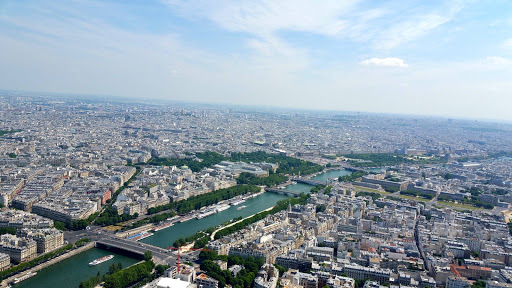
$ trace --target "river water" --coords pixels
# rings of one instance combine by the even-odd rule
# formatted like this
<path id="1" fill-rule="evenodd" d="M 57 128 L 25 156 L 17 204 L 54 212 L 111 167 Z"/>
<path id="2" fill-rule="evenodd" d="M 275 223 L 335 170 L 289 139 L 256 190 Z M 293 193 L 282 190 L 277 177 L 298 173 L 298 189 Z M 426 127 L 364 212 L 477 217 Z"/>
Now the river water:
<path id="1" fill-rule="evenodd" d="M 352 172 L 348 170 L 342 169 L 338 169 L 340 170 L 332 170 L 321 173 L 311 178 L 311 180 L 322 181 L 326 181 L 330 179 L 331 178 L 336 178 L 336 179 L 340 176 L 345 176 L 351 174 Z"/>
<path id="2" fill-rule="evenodd" d="M 58 287 L 78 287 L 79 283 L 95 275 L 99 272 L 103 275 L 107 271 L 110 264 L 121 262 L 125 268 L 138 260 L 99 249 L 94 248 L 39 271 L 37 275 L 18 284 L 14 287 L 39 287 L 43 288 Z M 172 245 L 174 241 L 180 238 L 190 236 L 198 232 L 223 223 L 237 217 L 246 217 L 264 210 L 273 206 L 280 200 L 285 199 L 290 196 L 271 193 L 267 192 L 253 198 L 249 199 L 245 202 L 226 210 L 204 218 L 199 220 L 194 219 L 181 223 L 177 223 L 173 226 L 157 232 L 152 236 L 139 241 L 164 248 Z M 343 169 L 327 171 L 314 177 L 313 180 L 324 181 L 330 178 L 337 177 L 350 174 L 351 172 Z M 313 186 L 299 183 L 287 186 L 285 190 L 308 193 Z M 115 254 L 114 259 L 92 267 L 88 267 L 88 263 L 98 258 L 109 254 Z M 242 206 L 246 206 L 246 208 L 239 210 L 236 209 Z"/>
<path id="3" fill-rule="evenodd" d="M 121 263 L 124 268 L 129 266 L 139 261 L 140 260 L 135 259 L 97 248 L 93 248 L 67 259 L 46 268 L 40 271 L 34 276 L 13 286 L 17 288 L 33 288 L 53 288 L 57 287 L 68 288 L 75 288 L 79 287 L 80 282 L 84 281 L 95 275 L 99 272 L 103 275 L 108 271 L 111 264 Z M 96 259 L 109 254 L 116 255 L 113 259 L 94 266 L 88 266 L 88 263 Z"/>
<path id="4" fill-rule="evenodd" d="M 311 189 L 313 186 L 301 183 L 296 183 L 298 184 L 292 184 L 285 187 L 284 190 L 296 192 L 303 193 L 309 193 Z"/>
<path id="5" fill-rule="evenodd" d="M 234 218 L 241 217 L 246 217 L 271 207 L 275 205 L 280 200 L 288 198 L 289 196 L 266 192 L 253 198 L 248 199 L 243 203 L 236 206 L 232 206 L 228 209 L 198 220 L 199 219 L 194 219 L 181 223 L 174 224 L 174 226 L 155 232 L 153 236 L 138 241 L 160 247 L 166 248 L 172 245 L 174 241 L 182 237 L 184 238 L 193 235 L 199 231 L 208 229 L 208 228 L 216 226 Z M 246 206 L 246 208 L 239 210 L 236 209 L 242 206 Z"/>

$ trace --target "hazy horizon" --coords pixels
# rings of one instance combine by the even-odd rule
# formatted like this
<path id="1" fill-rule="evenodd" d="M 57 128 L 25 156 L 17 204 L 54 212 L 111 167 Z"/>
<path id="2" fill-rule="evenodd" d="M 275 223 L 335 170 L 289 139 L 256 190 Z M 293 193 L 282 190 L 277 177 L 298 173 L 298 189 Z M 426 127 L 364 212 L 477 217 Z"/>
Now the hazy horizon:
<path id="1" fill-rule="evenodd" d="M 0 93 L 18 93 L 23 95 L 17 95 L 17 97 L 31 97 L 44 96 L 67 97 L 72 96 L 79 100 L 82 99 L 95 100 L 101 102 L 108 102 L 128 104 L 138 104 L 154 106 L 177 104 L 182 105 L 194 105 L 199 107 L 203 106 L 221 108 L 235 108 L 245 110 L 252 112 L 270 111 L 275 113 L 284 111 L 288 112 L 319 113 L 328 113 L 331 117 L 337 113 L 340 115 L 368 115 L 386 117 L 411 118 L 423 118 L 432 119 L 453 120 L 469 122 L 477 121 L 483 124 L 491 124 L 502 125 L 500 124 L 512 125 L 512 120 L 478 118 L 458 117 L 452 117 L 440 115 L 418 114 L 375 112 L 348 110 L 316 109 L 312 108 L 299 108 L 280 106 L 272 106 L 244 104 L 240 104 L 213 102 L 188 102 L 185 100 L 159 99 L 153 98 L 133 98 L 121 96 L 111 95 L 78 94 L 74 93 L 61 93 L 42 91 L 0 90 Z"/>
<path id="2" fill-rule="evenodd" d="M 224 104 L 315 110 L 414 115 L 493 121 L 511 121 L 512 69 L 512 2 L 502 0 L 490 2 L 484 1 L 386 1 L 378 2 L 353 0 L 316 2 L 312 1 L 222 1 L 167 1 L 70 1 L 4 1 L 0 5 L 0 89 L 68 94 L 109 95 L 135 99 L 158 99 L 191 103 Z"/>

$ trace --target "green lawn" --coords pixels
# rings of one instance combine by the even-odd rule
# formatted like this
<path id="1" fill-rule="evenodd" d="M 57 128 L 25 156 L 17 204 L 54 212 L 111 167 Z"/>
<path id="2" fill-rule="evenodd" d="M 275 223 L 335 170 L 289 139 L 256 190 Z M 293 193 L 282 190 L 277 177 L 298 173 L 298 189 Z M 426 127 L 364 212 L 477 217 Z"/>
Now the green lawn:
<path id="1" fill-rule="evenodd" d="M 381 191 L 369 188 L 358 186 L 354 186 L 356 191 L 361 191 L 377 193 L 384 195 L 392 195 L 392 193 Z"/>
<path id="2" fill-rule="evenodd" d="M 448 206 L 465 209 L 472 210 L 485 210 L 487 209 L 481 208 L 480 208 L 464 204 L 456 203 L 445 201 L 439 201 L 436 203 L 443 205 Z"/>
<path id="3" fill-rule="evenodd" d="M 412 200 L 423 202 L 427 202 L 430 201 L 430 200 L 419 197 L 415 197 L 406 195 L 399 195 L 398 197 L 400 198 Z"/>

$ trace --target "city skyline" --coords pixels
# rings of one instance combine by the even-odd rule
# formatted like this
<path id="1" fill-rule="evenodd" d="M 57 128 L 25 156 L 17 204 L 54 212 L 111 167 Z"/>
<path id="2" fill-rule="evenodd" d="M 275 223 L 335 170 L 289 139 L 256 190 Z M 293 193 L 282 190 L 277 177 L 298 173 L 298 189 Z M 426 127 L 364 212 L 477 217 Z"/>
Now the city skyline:
<path id="1" fill-rule="evenodd" d="M 179 107 L 191 107 L 238 109 L 237 112 L 263 112 L 267 111 L 272 113 L 283 112 L 310 113 L 312 114 L 325 115 L 329 117 L 343 115 L 371 115 L 379 117 L 389 117 L 427 119 L 441 119 L 451 121 L 453 120 L 480 123 L 484 125 L 508 125 L 512 124 L 512 120 L 481 118 L 458 116 L 451 116 L 419 114 L 395 113 L 358 111 L 326 109 L 319 109 L 304 107 L 291 107 L 281 106 L 259 105 L 228 103 L 204 102 L 195 102 L 183 100 L 148 98 L 133 98 L 114 95 L 98 95 L 86 94 L 64 93 L 57 93 L 38 91 L 4 90 L 0 89 L 0 96 L 7 97 L 12 94 L 13 99 L 21 99 L 35 97 L 56 97 L 56 99 L 72 96 L 78 102 L 86 100 L 109 103 L 118 103 L 138 105 L 163 106 L 176 104 Z"/>
<path id="2" fill-rule="evenodd" d="M 33 1 L 5 1 L 0 6 L 0 89 L 40 91 L 77 94 L 112 95 L 131 98 L 224 104 L 268 106 L 304 109 L 428 115 L 472 119 L 512 120 L 508 111 L 512 72 L 512 42 L 510 13 L 512 4 L 505 1 L 438 1 L 430 3 L 390 1 L 379 3 L 364 1 L 334 1 L 316 5 L 312 2 L 224 2 L 220 5 L 208 2 L 158 1 L 154 2 L 78 1 L 67 3 L 56 1 L 45 2 L 45 6 Z"/>
<path id="3" fill-rule="evenodd" d="M 307 112 L 175 103 L 158 105 L 90 97 L 67 97 L 36 93 L 0 92 L 0 275 L 2 288 L 12 283 L 19 287 L 94 287 L 103 281 L 105 288 L 125 287 L 149 284 L 143 287 L 169 287 L 170 281 L 188 288 L 202 287 L 275 288 L 279 285 L 294 288 L 403 288 L 413 287 L 483 288 L 512 288 L 510 245 L 512 238 L 512 158 L 511 125 L 422 117 L 407 117 L 374 114 Z"/>

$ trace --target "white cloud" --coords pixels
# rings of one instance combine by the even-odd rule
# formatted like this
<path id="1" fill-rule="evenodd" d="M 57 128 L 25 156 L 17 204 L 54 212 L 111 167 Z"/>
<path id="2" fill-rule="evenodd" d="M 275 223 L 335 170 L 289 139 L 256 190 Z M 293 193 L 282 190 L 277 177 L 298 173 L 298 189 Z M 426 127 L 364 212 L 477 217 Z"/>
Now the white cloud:
<path id="1" fill-rule="evenodd" d="M 430 15 L 423 15 L 415 19 L 411 19 L 394 25 L 386 31 L 383 31 L 375 44 L 375 48 L 388 50 L 396 47 L 404 43 L 409 42 L 422 36 L 441 25 L 446 23 L 451 20 L 451 18 L 435 14 Z"/>
<path id="2" fill-rule="evenodd" d="M 176 12 L 189 19 L 205 19 L 228 31 L 245 33 L 249 34 L 245 40 L 248 48 L 254 53 L 253 58 L 254 62 L 258 68 L 271 65 L 275 66 L 288 67 L 292 70 L 299 70 L 307 67 L 309 60 L 307 49 L 290 43 L 277 34 L 287 31 L 304 32 L 333 37 L 347 28 L 348 22 L 342 16 L 350 14 L 361 0 L 325 0 L 320 6 L 317 1 L 303 0 L 262 1 L 244 0 L 239 1 L 227 0 L 220 5 L 213 1 L 201 0 L 191 1 L 169 0 L 164 2 Z"/>
<path id="3" fill-rule="evenodd" d="M 229 31 L 244 32 L 260 35 L 286 30 L 293 31 L 309 32 L 326 35 L 335 35 L 345 28 L 345 23 L 341 16 L 347 15 L 353 11 L 360 0 L 330 0 L 322 1 L 321 6 L 317 1 L 301 0 L 261 1 L 246 0 L 238 1 L 223 1 L 222 5 L 209 1 L 200 0 L 190 1 L 171 0 L 166 2 L 170 7 L 178 11 L 185 17 L 200 18 L 206 18 L 221 27 Z"/>
<path id="4" fill-rule="evenodd" d="M 398 19 L 390 25 L 386 25 L 381 28 L 382 30 L 375 35 L 376 39 L 374 43 L 374 48 L 387 50 L 397 47 L 402 44 L 410 42 L 427 34 L 431 31 L 449 22 L 462 10 L 465 5 L 464 1 L 460 0 L 461 1 L 452 1 L 440 7 L 436 7 L 432 10 L 424 7 L 417 12 L 417 7 L 410 8 L 410 13 L 402 13 L 392 16 Z"/>
<path id="5" fill-rule="evenodd" d="M 0 19 L 0 88 L 117 95 L 144 98 L 155 98 L 218 103 L 288 106 L 312 109 L 332 109 L 381 112 L 401 112 L 439 114 L 454 116 L 511 118 L 508 108 L 511 101 L 508 96 L 512 90 L 512 58 L 470 56 L 474 60 L 457 62 L 438 61 L 412 50 L 385 53 L 366 51 L 366 47 L 383 43 L 382 47 L 397 47 L 416 40 L 450 20 L 453 15 L 442 9 L 428 8 L 415 10 L 410 7 L 422 1 L 396 1 L 408 6 L 401 9 L 387 5 L 394 1 L 378 2 L 372 10 L 361 9 L 355 0 L 348 10 L 338 9 L 339 14 L 325 11 L 324 18 L 287 11 L 287 19 L 280 19 L 279 9 L 270 7 L 287 4 L 262 2 L 257 4 L 259 15 L 252 15 L 248 9 L 230 16 L 209 1 L 196 3 L 200 12 L 177 9 L 189 18 L 195 18 L 203 25 L 205 19 L 228 31 L 236 31 L 238 40 L 254 54 L 228 50 L 230 54 L 207 50 L 210 46 L 187 43 L 188 37 L 179 36 L 180 29 L 145 30 L 122 26 L 118 23 L 139 23 L 130 19 L 115 22 L 110 18 L 97 14 L 101 11 L 119 11 L 115 9 L 92 9 L 84 12 L 83 2 L 78 2 L 66 12 L 57 9 L 63 5 L 57 4 L 46 13 L 32 12 L 22 16 L 6 13 Z M 335 45 L 317 53 L 315 45 L 291 39 L 297 34 L 282 36 L 287 31 L 299 31 L 337 39 L 326 44 L 339 44 L 336 40 L 342 39 L 365 44 L 352 47 L 350 43 L 342 47 Z M 384 58 L 388 55 L 394 56 L 417 55 L 410 66 L 401 58 Z M 355 69 L 350 63 L 354 57 L 359 57 L 366 69 Z M 308 54 L 314 52 L 320 61 L 316 63 Z M 294 13 L 304 18 L 303 23 L 295 19 Z M 482 95 L 489 99 L 482 105 Z M 439 101 L 448 103 L 440 108 Z M 420 28 L 413 26 L 424 21 Z M 252 5 L 249 1 L 239 5 Z M 393 28 L 404 24 L 403 29 Z M 223 21 L 221 15 L 230 18 Z M 136 17 L 128 13 L 127 18 Z M 390 31 L 396 32 L 392 38 Z M 377 55 L 383 58 L 370 58 Z"/>
<path id="6" fill-rule="evenodd" d="M 179 0 L 166 0 L 165 3 L 184 17 L 194 19 L 206 19 L 226 30 L 236 32 L 245 32 L 262 38 L 285 31 L 306 32 L 331 37 L 350 39 L 359 42 L 370 42 L 372 47 L 379 49 L 391 49 L 405 43 L 413 41 L 425 35 L 434 29 L 452 20 L 464 6 L 462 1 L 452 1 L 440 6 L 432 5 L 425 6 L 421 1 L 411 1 L 407 3 L 382 2 L 371 8 L 363 0 L 325 0 L 319 5 L 317 1 L 305 0 L 286 0 L 278 1 L 256 0 L 226 0 L 220 5 L 212 1 L 202 0 L 189 1 Z"/>
<path id="7" fill-rule="evenodd" d="M 368 66 L 377 66 L 394 67 L 407 68 L 408 66 L 403 59 L 397 58 L 371 58 L 360 62 L 360 64 Z"/>

